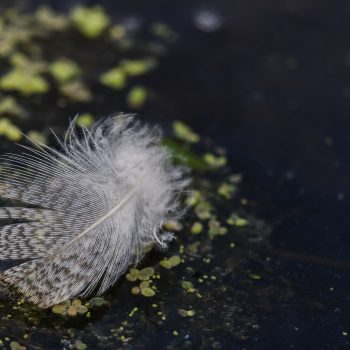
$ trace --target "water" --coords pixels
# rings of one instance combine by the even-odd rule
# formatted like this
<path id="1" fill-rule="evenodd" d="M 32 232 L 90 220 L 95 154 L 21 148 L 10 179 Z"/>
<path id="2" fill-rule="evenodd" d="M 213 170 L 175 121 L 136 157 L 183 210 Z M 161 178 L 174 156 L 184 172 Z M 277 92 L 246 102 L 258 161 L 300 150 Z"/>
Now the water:
<path id="1" fill-rule="evenodd" d="M 129 283 L 123 280 L 106 297 L 109 304 L 94 311 L 91 320 L 58 318 L 49 311 L 35 313 L 37 321 L 25 321 L 26 316 L 20 312 L 3 324 L 2 339 L 6 336 L 32 348 L 62 348 L 80 338 L 90 348 L 167 348 L 272 349 L 281 347 L 291 349 L 346 349 L 349 345 L 349 230 L 348 201 L 349 147 L 348 38 L 347 3 L 332 4 L 294 1 L 279 4 L 251 2 L 192 2 L 163 7 L 156 2 L 150 4 L 105 2 L 112 16 L 118 19 L 130 14 L 141 19 L 144 26 L 158 19 L 169 23 L 178 35 L 178 41 L 166 46 L 166 53 L 157 69 L 148 76 L 139 79 L 153 91 L 156 97 L 141 110 L 145 119 L 159 122 L 169 131 L 173 119 L 184 120 L 203 136 L 210 136 L 214 143 L 225 147 L 232 171 L 244 174 L 238 199 L 221 204 L 220 216 L 237 208 L 251 218 L 252 226 L 246 231 L 234 230 L 234 235 L 201 240 L 200 250 L 175 270 L 163 271 L 156 300 L 131 297 Z M 49 125 L 66 125 L 68 117 L 80 111 L 81 105 L 69 105 L 58 112 L 55 95 L 51 95 L 35 108 L 29 125 L 22 121 L 23 129 L 40 128 Z M 128 108 L 121 92 L 116 100 L 114 92 L 95 86 L 95 91 L 100 97 L 97 101 L 82 105 L 84 110 L 101 115 Z M 185 293 L 177 286 L 182 277 L 192 280 L 205 297 L 201 300 Z M 215 18 L 220 23 L 209 30 L 198 26 L 198 16 L 208 10 L 212 15 L 204 24 Z M 168 256 L 178 252 L 180 243 L 189 244 L 195 239 L 183 233 L 179 243 L 172 246 Z M 54 43 L 74 56 L 74 44 L 58 39 Z M 197 312 L 194 317 L 182 318 L 176 311 L 190 306 Z M 164 255 L 153 251 L 143 265 L 155 265 Z M 227 176 L 224 172 L 208 178 L 214 184 Z M 196 280 L 206 273 L 210 279 L 201 286 Z M 248 198 L 249 206 L 239 204 L 239 198 Z M 136 305 L 139 310 L 133 317 L 127 316 Z M 26 330 L 31 335 L 28 341 L 21 340 Z M 95 66 L 99 56 L 98 51 L 93 54 Z M 233 240 L 238 248 L 227 249 Z M 210 255 L 210 264 L 203 262 Z M 121 334 L 130 341 L 120 340 Z M 199 179 L 209 176 L 196 174 Z M 164 321 L 158 310 L 167 317 Z M 257 274 L 262 280 L 253 279 Z M 218 279 L 210 280 L 212 274 Z"/>

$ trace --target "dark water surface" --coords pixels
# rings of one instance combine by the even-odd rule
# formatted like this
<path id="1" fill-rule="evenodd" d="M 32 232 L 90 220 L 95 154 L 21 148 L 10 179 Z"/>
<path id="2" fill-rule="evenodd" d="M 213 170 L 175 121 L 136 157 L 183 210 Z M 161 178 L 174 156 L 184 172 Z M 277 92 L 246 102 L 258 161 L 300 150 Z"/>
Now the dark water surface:
<path id="1" fill-rule="evenodd" d="M 248 260 L 239 265 L 240 257 L 223 256 L 226 261 L 222 265 L 238 264 L 238 270 L 254 268 L 255 254 L 259 265 L 268 257 L 268 265 L 262 268 L 266 273 L 266 287 L 253 292 L 250 287 L 239 286 L 240 280 L 229 276 L 221 282 L 242 293 L 242 318 L 239 317 L 239 297 L 230 303 L 229 295 L 220 290 L 204 303 L 194 306 L 215 311 L 202 314 L 205 318 L 189 324 L 190 342 L 183 341 L 173 342 L 173 337 L 156 326 L 138 325 L 133 346 L 164 349 L 168 345 L 174 348 L 267 349 L 350 349 L 350 242 L 349 187 L 350 167 L 349 157 L 350 141 L 350 45 L 349 2 L 309 1 L 244 1 L 191 2 L 180 1 L 168 4 L 158 1 L 102 2 L 114 17 L 121 18 L 125 15 L 138 16 L 143 21 L 161 20 L 171 25 L 180 38 L 171 48 L 158 70 L 153 73 L 147 84 L 161 93 L 156 103 L 145 110 L 145 117 L 156 120 L 184 120 L 202 135 L 210 136 L 216 144 L 226 147 L 232 170 L 243 174 L 242 195 L 251 201 L 250 212 L 262 220 L 272 234 L 267 246 L 259 245 Z M 220 24 L 212 33 L 196 27 L 194 22 L 198 11 L 213 12 Z M 111 325 L 114 320 L 113 315 L 128 309 L 128 291 L 121 285 L 116 293 L 121 300 L 105 317 L 102 325 Z M 54 0 L 53 5 L 61 9 L 68 9 L 72 2 Z M 232 308 L 230 320 L 223 320 L 220 313 L 220 303 L 225 309 L 225 317 L 229 317 L 227 308 Z M 169 294 L 168 298 L 163 297 L 163 303 L 177 303 L 177 296 Z M 99 106 L 98 114 L 111 114 L 110 106 Z M 247 251 L 256 249 L 249 245 Z M 243 325 L 237 326 L 239 319 Z"/>

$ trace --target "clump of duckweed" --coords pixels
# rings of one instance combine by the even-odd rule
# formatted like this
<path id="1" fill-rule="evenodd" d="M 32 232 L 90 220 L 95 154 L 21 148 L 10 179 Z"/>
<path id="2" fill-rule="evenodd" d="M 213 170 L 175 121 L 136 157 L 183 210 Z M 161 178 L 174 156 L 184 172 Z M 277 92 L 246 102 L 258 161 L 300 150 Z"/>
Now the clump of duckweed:
<path id="1" fill-rule="evenodd" d="M 35 142 L 43 144 L 47 144 L 47 137 L 45 133 L 36 131 L 37 130 L 32 130 L 27 133 L 27 135 L 28 137 Z"/>
<path id="2" fill-rule="evenodd" d="M 170 269 L 180 264 L 181 263 L 181 259 L 178 255 L 174 255 L 169 258 L 165 258 L 159 262 L 160 266 L 164 267 L 162 268 Z"/>
<path id="3" fill-rule="evenodd" d="M 86 344 L 80 340 L 76 340 L 74 343 L 74 348 L 77 350 L 86 350 L 88 348 L 87 344 Z"/>
<path id="4" fill-rule="evenodd" d="M 236 190 L 236 186 L 232 184 L 225 182 L 223 182 L 218 188 L 217 193 L 227 199 L 231 199 Z"/>
<path id="5" fill-rule="evenodd" d="M 208 223 L 208 233 L 210 237 L 213 237 L 219 235 L 225 235 L 228 231 L 228 229 L 227 228 L 222 226 L 220 222 L 215 218 L 211 218 Z"/>
<path id="6" fill-rule="evenodd" d="M 82 34 L 88 38 L 95 38 L 99 37 L 109 24 L 109 19 L 102 7 L 98 6 L 90 7 L 78 6 L 73 9 L 71 13 L 71 17 L 72 21 L 77 28 Z"/>
<path id="7" fill-rule="evenodd" d="M 206 153 L 203 157 L 204 161 L 212 168 L 219 168 L 225 166 L 227 163 L 227 159 L 225 156 L 221 155 L 217 156 L 211 153 Z"/>
<path id="8" fill-rule="evenodd" d="M 7 91 L 17 91 L 25 95 L 29 95 L 46 93 L 49 89 L 49 85 L 45 79 L 39 74 L 26 69 L 20 68 L 14 68 L 10 71 L 4 75 L 0 78 L 0 89 Z"/>
<path id="9" fill-rule="evenodd" d="M 73 61 L 69 59 L 65 58 L 60 58 L 49 65 L 48 70 L 53 77 L 60 83 L 64 83 L 80 75 L 81 71 L 77 64 Z"/>
<path id="10" fill-rule="evenodd" d="M 130 107 L 134 109 L 140 109 L 145 103 L 147 99 L 148 94 L 146 88 L 142 86 L 135 86 L 128 92 L 127 97 L 127 102 Z"/>
<path id="11" fill-rule="evenodd" d="M 22 137 L 22 134 L 20 129 L 12 123 L 9 119 L 5 118 L 1 118 L 0 121 L 0 136 L 4 136 L 11 141 L 15 142 L 19 141 Z"/>
<path id="12" fill-rule="evenodd" d="M 179 221 L 171 220 L 172 221 L 167 221 L 164 225 L 164 227 L 166 230 L 173 231 L 177 232 L 182 230 L 183 226 Z"/>
<path id="13" fill-rule="evenodd" d="M 179 315 L 183 317 L 191 317 L 195 315 L 195 311 L 193 310 L 191 310 L 179 309 L 178 312 Z"/>
<path id="14" fill-rule="evenodd" d="M 13 350 L 26 350 L 27 348 L 16 341 L 11 341 L 10 344 L 10 349 Z"/>
<path id="15" fill-rule="evenodd" d="M 195 290 L 193 283 L 189 281 L 183 280 L 180 282 L 181 287 L 186 291 L 186 292 L 191 293 L 191 294 L 196 292 L 196 288 Z"/>
<path id="16" fill-rule="evenodd" d="M 101 83 L 106 86 L 116 90 L 120 90 L 124 88 L 126 84 L 126 75 L 124 71 L 119 67 L 117 67 L 109 70 L 101 75 L 100 80 Z"/>
<path id="17" fill-rule="evenodd" d="M 198 234 L 202 232 L 203 230 L 203 224 L 200 222 L 194 222 L 192 226 L 191 227 L 191 233 L 194 234 Z"/>
<path id="18" fill-rule="evenodd" d="M 155 295 L 155 286 L 151 286 L 152 280 L 151 282 L 151 278 L 155 276 L 155 271 L 153 267 L 147 267 L 140 270 L 139 270 L 135 268 L 131 268 L 127 274 L 126 279 L 131 282 L 135 282 L 135 281 L 139 280 L 142 282 L 137 286 L 135 286 L 131 288 L 131 293 L 134 295 L 138 295 L 140 294 L 146 297 L 151 297 Z"/>
<path id="19" fill-rule="evenodd" d="M 86 127 L 90 127 L 94 122 L 94 118 L 92 114 L 88 113 L 83 113 L 78 116 L 76 120 L 76 125 L 80 126 L 80 127 L 84 126 Z"/>
<path id="20" fill-rule="evenodd" d="M 88 312 L 88 308 L 87 306 L 82 304 L 81 300 L 77 299 L 76 299 L 72 301 L 66 301 L 59 304 L 52 306 L 51 311 L 56 314 L 59 314 L 63 316 L 67 315 L 71 317 L 74 317 L 78 315 L 82 315 L 87 313 Z"/>
<path id="21" fill-rule="evenodd" d="M 240 227 L 244 227 L 248 225 L 249 224 L 248 220 L 242 217 L 235 213 L 232 213 L 227 220 L 227 224 L 234 226 Z"/>
<path id="22" fill-rule="evenodd" d="M 0 99 L 0 115 L 4 115 L 17 116 L 15 117 L 21 116 L 24 114 L 24 110 L 22 106 L 18 103 L 14 97 L 10 96 L 5 96 Z"/>
<path id="23" fill-rule="evenodd" d="M 173 129 L 176 137 L 180 139 L 181 140 L 191 143 L 195 143 L 199 142 L 200 138 L 198 134 L 194 132 L 191 128 L 184 123 L 180 121 L 177 121 L 173 123 Z"/>

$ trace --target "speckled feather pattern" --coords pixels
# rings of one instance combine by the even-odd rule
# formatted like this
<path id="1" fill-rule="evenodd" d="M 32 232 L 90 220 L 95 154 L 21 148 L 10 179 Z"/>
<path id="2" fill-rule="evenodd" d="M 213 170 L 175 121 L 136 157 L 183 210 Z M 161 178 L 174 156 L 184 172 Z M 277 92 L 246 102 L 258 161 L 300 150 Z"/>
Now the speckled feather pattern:
<path id="1" fill-rule="evenodd" d="M 178 218 L 182 212 L 179 208 L 178 198 L 187 183 L 183 170 L 172 165 L 169 152 L 159 144 L 161 135 L 158 128 L 151 128 L 136 121 L 130 116 L 118 116 L 105 119 L 97 123 L 90 129 L 82 128 L 78 137 L 73 120 L 63 140 L 58 140 L 61 149 L 57 150 L 37 143 L 35 148 L 24 147 L 26 152 L 19 154 L 8 154 L 3 157 L 0 172 L 0 196 L 12 200 L 17 200 L 29 207 L 0 207 L 0 219 L 16 219 L 16 223 L 0 226 L 0 260 L 24 259 L 22 263 L 2 272 L 0 280 L 3 287 L 17 291 L 29 301 L 44 309 L 75 296 L 85 296 L 95 291 L 100 294 L 112 286 L 126 269 L 132 264 L 137 264 L 142 257 L 146 246 L 153 243 L 165 246 L 171 235 L 160 232 L 164 221 Z"/>

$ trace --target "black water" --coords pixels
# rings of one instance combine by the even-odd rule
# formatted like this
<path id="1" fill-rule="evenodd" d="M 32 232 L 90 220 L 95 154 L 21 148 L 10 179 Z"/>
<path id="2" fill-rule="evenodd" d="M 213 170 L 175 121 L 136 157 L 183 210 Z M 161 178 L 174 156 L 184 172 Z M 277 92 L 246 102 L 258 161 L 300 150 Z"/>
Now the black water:
<path id="1" fill-rule="evenodd" d="M 350 349 L 350 242 L 349 187 L 350 167 L 349 160 L 350 138 L 350 44 L 349 3 L 345 1 L 286 1 L 179 1 L 168 4 L 161 1 L 142 1 L 102 2 L 110 11 L 110 15 L 119 18 L 126 14 L 138 15 L 143 21 L 162 20 L 172 25 L 182 38 L 173 46 L 157 72 L 153 74 L 149 85 L 162 92 L 162 100 L 148 112 L 157 118 L 182 119 L 202 134 L 211 136 L 217 144 L 226 146 L 233 170 L 243 174 L 243 194 L 255 204 L 255 213 L 272 226 L 272 248 L 269 256 L 273 259 L 276 276 L 283 276 L 293 287 L 294 296 L 285 303 L 276 303 L 268 313 L 259 315 L 259 330 L 242 346 L 235 345 L 234 349 Z M 221 27 L 212 32 L 205 32 L 194 25 L 194 17 L 199 10 L 211 10 L 221 19 Z M 56 7 L 65 9 L 72 5 L 67 1 L 52 1 Z"/>

